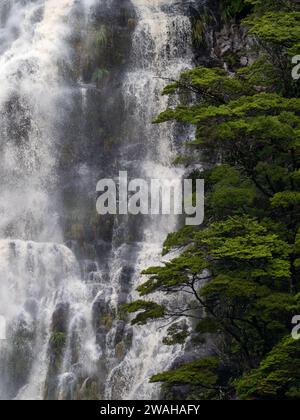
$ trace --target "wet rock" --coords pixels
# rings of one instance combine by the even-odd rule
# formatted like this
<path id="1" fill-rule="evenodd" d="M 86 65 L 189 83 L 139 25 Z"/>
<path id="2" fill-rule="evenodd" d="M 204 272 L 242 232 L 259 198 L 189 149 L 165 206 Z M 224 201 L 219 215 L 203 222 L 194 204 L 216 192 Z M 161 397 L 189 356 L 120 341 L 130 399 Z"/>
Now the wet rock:
<path id="1" fill-rule="evenodd" d="M 124 267 L 123 267 L 120 279 L 121 292 L 126 293 L 124 294 L 129 293 L 131 286 L 131 282 L 132 276 L 134 272 L 134 268 L 130 266 L 126 266 Z"/>
<path id="2" fill-rule="evenodd" d="M 62 303 L 58 304 L 53 314 L 52 319 L 52 326 L 51 328 L 53 332 L 66 332 L 67 328 L 69 312 L 69 304 L 67 303 Z"/>
<path id="3" fill-rule="evenodd" d="M 123 341 L 121 341 L 116 345 L 115 349 L 115 353 L 116 357 L 119 361 L 123 360 L 126 354 L 126 347 Z"/>
<path id="4" fill-rule="evenodd" d="M 119 319 L 116 323 L 115 328 L 116 328 L 115 337 L 115 341 L 114 339 L 115 346 L 120 342 L 121 342 L 124 336 L 125 325 L 126 325 L 124 321 L 120 320 Z"/>
<path id="5" fill-rule="evenodd" d="M 129 350 L 130 349 L 132 345 L 133 335 L 133 328 L 127 326 L 127 329 L 124 338 L 124 342 L 127 350 Z"/>

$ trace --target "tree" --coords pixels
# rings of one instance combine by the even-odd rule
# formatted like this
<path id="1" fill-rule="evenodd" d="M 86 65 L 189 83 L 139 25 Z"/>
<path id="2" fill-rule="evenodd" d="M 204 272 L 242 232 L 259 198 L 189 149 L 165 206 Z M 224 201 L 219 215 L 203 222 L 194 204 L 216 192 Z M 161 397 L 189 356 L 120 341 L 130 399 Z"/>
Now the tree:
<path id="1" fill-rule="evenodd" d="M 300 394 L 300 341 L 293 340 L 291 337 L 285 337 L 266 357 L 261 363 L 258 369 L 252 371 L 237 382 L 237 391 L 240 398 L 244 399 L 248 399 L 280 400 L 284 399 L 293 400 L 299 400 Z"/>
<path id="2" fill-rule="evenodd" d="M 299 357 L 298 344 L 286 338 L 290 334 L 292 316 L 300 312 L 299 292 L 300 288 L 300 107 L 299 88 L 290 76 L 291 56 L 300 44 L 299 5 L 295 1 L 279 2 L 275 0 L 250 0 L 243 3 L 251 5 L 250 14 L 244 22 L 259 47 L 259 54 L 255 63 L 231 76 L 223 70 L 201 67 L 185 72 L 165 88 L 163 95 L 179 95 L 180 103 L 177 107 L 168 109 L 157 117 L 155 124 L 171 120 L 196 126 L 196 138 L 185 146 L 187 156 L 180 157 L 180 161 L 191 167 L 191 178 L 203 177 L 206 182 L 206 222 L 201 228 L 185 227 L 168 237 L 164 246 L 164 255 L 173 249 L 181 250 L 180 255 L 161 266 L 148 268 L 143 273 L 148 279 L 137 289 L 144 300 L 128 304 L 126 308 L 130 313 L 139 312 L 132 322 L 142 325 L 158 318 L 177 321 L 182 318 L 194 320 L 193 336 L 205 337 L 209 334 L 213 335 L 218 349 L 209 361 L 198 360 L 154 377 L 152 381 L 162 381 L 169 390 L 181 383 L 189 386 L 199 397 L 217 398 L 236 395 L 241 398 L 293 398 L 298 395 L 299 371 L 291 369 L 292 356 Z M 172 337 L 165 340 L 167 344 L 184 341 L 188 333 L 174 329 Z M 171 297 L 160 304 L 149 300 L 148 296 L 158 292 Z M 171 296 L 185 293 L 191 298 L 179 307 Z M 224 2 L 228 10 L 239 13 L 242 2 Z M 205 171 L 192 170 L 192 164 L 201 160 L 207 163 Z M 203 380 L 203 371 L 207 376 L 209 384 Z M 285 349 L 290 355 L 283 358 Z"/>

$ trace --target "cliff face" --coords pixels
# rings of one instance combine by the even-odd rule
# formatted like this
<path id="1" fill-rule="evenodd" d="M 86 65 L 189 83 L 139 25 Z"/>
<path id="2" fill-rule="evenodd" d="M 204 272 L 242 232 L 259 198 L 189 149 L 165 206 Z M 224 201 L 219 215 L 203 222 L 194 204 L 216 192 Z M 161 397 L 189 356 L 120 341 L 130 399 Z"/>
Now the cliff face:
<path id="1" fill-rule="evenodd" d="M 99 221 L 95 207 L 95 188 L 98 180 L 104 177 L 111 177 L 115 176 L 114 164 L 120 153 L 121 140 L 123 136 L 122 125 L 124 118 L 124 100 L 121 83 L 128 65 L 132 46 L 132 38 L 136 23 L 136 14 L 130 0 L 105 0 L 100 2 L 95 2 L 95 7 L 88 23 L 83 30 L 79 32 L 73 40 L 73 65 L 72 78 L 76 88 L 74 92 L 71 111 L 69 117 L 70 124 L 65 127 L 65 133 L 60 156 L 60 176 L 63 187 L 62 196 L 63 209 L 61 222 L 64 229 L 64 238 L 74 250 L 79 259 L 103 256 L 112 239 L 112 229 L 113 219 L 107 216 L 105 223 Z"/>
<path id="2" fill-rule="evenodd" d="M 191 19 L 193 27 L 193 40 L 196 64 L 208 66 L 224 66 L 225 69 L 232 71 L 239 67 L 248 65 L 253 59 L 251 49 L 253 45 L 253 41 L 247 34 L 245 29 L 240 25 L 240 21 L 247 13 L 246 9 L 234 16 L 227 15 L 224 10 L 222 1 L 216 0 L 197 0 L 190 5 L 191 15 Z"/>

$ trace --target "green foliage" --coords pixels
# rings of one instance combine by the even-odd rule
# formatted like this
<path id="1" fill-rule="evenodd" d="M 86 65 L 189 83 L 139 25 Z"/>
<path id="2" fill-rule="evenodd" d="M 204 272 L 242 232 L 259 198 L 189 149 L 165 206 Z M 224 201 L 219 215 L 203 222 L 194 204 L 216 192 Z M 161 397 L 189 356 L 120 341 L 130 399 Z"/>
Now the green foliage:
<path id="1" fill-rule="evenodd" d="M 150 294 L 156 291 L 162 291 L 166 292 L 173 291 L 177 291 L 189 283 L 190 277 L 194 275 L 197 276 L 210 266 L 209 262 L 205 259 L 202 251 L 195 248 L 196 247 L 192 247 L 170 262 L 166 262 L 164 266 L 152 267 L 144 271 L 143 274 L 150 275 L 150 279 L 140 286 L 137 289 L 142 296 Z"/>
<path id="2" fill-rule="evenodd" d="M 206 213 L 211 215 L 216 219 L 223 218 L 225 214 L 232 215 L 237 214 L 235 215 L 243 214 L 246 208 L 251 209 L 255 200 L 256 191 L 253 185 L 247 178 L 243 177 L 235 167 L 228 165 L 220 165 L 213 169 L 208 175 L 206 181 L 207 188 L 206 201 Z"/>
<path id="3" fill-rule="evenodd" d="M 172 248 L 181 247 L 182 247 L 192 242 L 194 234 L 194 228 L 190 226 L 185 226 L 177 232 L 169 234 L 164 244 L 163 255 L 166 255 Z"/>
<path id="4" fill-rule="evenodd" d="M 124 309 L 130 313 L 134 313 L 138 311 L 142 311 L 135 318 L 132 322 L 133 325 L 137 324 L 141 325 L 146 324 L 150 320 L 154 320 L 163 317 L 165 313 L 165 309 L 163 306 L 159 305 L 154 302 L 139 300 L 129 304 L 124 305 Z"/>
<path id="5" fill-rule="evenodd" d="M 242 12 L 244 11 L 247 6 L 247 2 L 244 1 L 246 0 L 221 0 L 220 5 L 223 18 L 227 21 L 228 20 L 232 20 L 230 19 L 234 18 Z"/>
<path id="6" fill-rule="evenodd" d="M 217 370 L 218 366 L 218 361 L 214 358 L 205 358 L 195 362 L 183 365 L 176 369 L 160 374 L 156 375 L 152 377 L 151 382 L 167 382 L 175 384 L 182 384 L 180 383 L 198 385 L 207 387 L 212 386 L 216 384 L 218 377 L 212 372 Z"/>
<path id="7" fill-rule="evenodd" d="M 289 11 L 298 10 L 299 6 L 295 0 L 284 0 L 286 1 L 278 0 L 245 0 L 245 3 L 249 4 L 255 7 L 255 12 L 260 14 L 265 12 L 272 11 L 276 11 L 280 10 Z"/>
<path id="8" fill-rule="evenodd" d="M 236 217 L 230 217 L 224 221 L 211 224 L 206 230 L 196 234 L 196 243 L 200 246 L 207 245 L 209 254 L 216 265 L 216 272 L 222 271 L 224 273 L 242 272 L 245 277 L 250 278 L 290 278 L 289 254 L 291 253 L 291 246 L 280 239 L 276 234 L 270 233 L 266 227 L 255 220 L 247 217 Z M 242 267 L 236 267 L 237 262 L 241 263 Z"/>
<path id="9" fill-rule="evenodd" d="M 279 400 L 285 399 L 292 400 L 299 400 L 300 394 L 300 341 L 294 340 L 290 337 L 286 337 L 271 351 L 261 363 L 258 369 L 252 371 L 237 382 L 237 391 L 240 398 L 250 400 L 256 399 Z"/>
<path id="10" fill-rule="evenodd" d="M 255 64 L 253 69 L 249 69 L 250 75 L 254 69 L 258 69 L 262 77 L 259 78 L 263 81 L 263 86 L 267 85 L 269 89 L 278 91 L 286 96 L 299 96 L 300 92 L 298 84 L 294 82 L 290 76 L 292 68 L 291 57 L 299 53 L 300 39 L 299 23 L 300 15 L 300 3 L 292 0 L 283 1 L 275 0 L 262 1 L 260 0 L 246 0 L 254 6 L 254 11 L 244 22 L 250 33 L 255 39 L 259 47 L 258 53 L 260 57 Z M 269 81 L 266 80 L 269 75 Z"/>
<path id="11" fill-rule="evenodd" d="M 243 82 L 236 78 L 229 78 L 225 70 L 217 68 L 212 69 L 203 67 L 199 67 L 194 69 L 186 71 L 181 75 L 179 80 L 169 85 L 164 89 L 163 94 L 173 94 L 179 92 L 192 92 L 201 95 L 203 100 L 213 103 L 219 104 L 229 100 L 232 100 L 248 93 L 254 93 L 254 90 Z M 163 122 L 169 119 L 166 113 L 162 113 L 160 117 L 155 122 Z"/>
<path id="12" fill-rule="evenodd" d="M 283 191 L 285 192 L 276 193 L 271 200 L 271 202 L 272 206 L 277 207 L 287 208 L 291 206 L 300 205 L 300 192 L 290 191 Z"/>
<path id="13" fill-rule="evenodd" d="M 218 370 L 219 364 L 217 359 L 213 357 L 200 359 L 194 362 L 185 364 L 175 369 L 153 376 L 150 382 L 163 382 L 166 387 L 177 385 L 187 385 L 192 387 L 192 389 L 197 389 L 198 394 L 204 392 L 204 396 L 208 398 L 218 392 L 221 388 L 218 383 Z"/>
<path id="14" fill-rule="evenodd" d="M 292 12 L 290 13 L 278 11 L 279 12 L 270 12 L 254 19 L 252 18 L 245 20 L 245 24 L 247 24 L 251 27 L 250 32 L 262 41 L 269 43 L 275 44 L 288 49 L 292 47 L 296 44 L 300 43 L 300 12 Z"/>
<path id="15" fill-rule="evenodd" d="M 167 335 L 163 340 L 163 344 L 167 345 L 184 344 L 189 334 L 187 325 L 185 323 L 184 325 L 176 323 L 172 325 L 172 326 L 168 328 Z"/>

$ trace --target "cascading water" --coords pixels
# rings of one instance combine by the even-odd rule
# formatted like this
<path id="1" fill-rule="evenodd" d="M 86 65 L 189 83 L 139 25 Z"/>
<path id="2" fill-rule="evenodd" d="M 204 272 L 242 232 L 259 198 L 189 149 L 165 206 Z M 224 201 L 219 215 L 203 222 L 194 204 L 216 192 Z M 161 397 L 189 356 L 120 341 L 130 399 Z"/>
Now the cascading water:
<path id="1" fill-rule="evenodd" d="M 153 126 L 150 121 L 168 105 L 166 98 L 161 96 L 161 92 L 168 78 L 173 79 L 192 65 L 192 53 L 190 49 L 190 41 L 191 27 L 189 18 L 184 14 L 177 2 L 160 0 L 149 1 L 145 0 L 132 0 L 137 14 L 138 23 L 133 38 L 132 62 L 123 84 L 123 93 L 127 110 L 134 110 L 128 113 L 125 131 L 129 137 L 124 139 L 125 146 L 135 142 L 140 150 L 132 162 L 132 148 L 125 149 L 123 153 L 123 165 L 120 169 L 128 169 L 129 176 L 147 179 L 158 178 L 164 180 L 168 179 L 180 183 L 182 174 L 172 166 L 176 136 L 175 126 Z M 132 346 L 121 363 L 111 369 L 106 386 L 106 397 L 116 399 L 154 399 L 159 397 L 159 387 L 149 384 L 149 379 L 153 374 L 167 369 L 180 353 L 182 349 L 161 345 L 167 330 L 158 323 L 154 323 L 146 328 L 133 328 Z M 141 282 L 141 270 L 160 263 L 162 244 L 168 234 L 176 229 L 178 221 L 176 216 L 155 216 L 143 221 L 142 240 L 135 244 L 135 251 L 130 253 L 135 255 L 135 264 L 131 273 L 131 282 L 132 288 L 129 294 L 129 299 L 139 298 L 135 290 Z M 124 245 L 118 249 L 113 260 L 112 269 L 115 288 L 120 291 L 120 254 L 124 253 Z"/>
<path id="2" fill-rule="evenodd" d="M 74 36 L 88 26 L 90 13 L 94 6 L 110 8 L 111 0 L 19 0 L 0 1 L 0 84 L 1 153 L 0 162 L 0 215 L 0 315 L 7 319 L 7 340 L 0 342 L 0 399 L 153 399 L 159 397 L 159 386 L 149 384 L 150 376 L 165 369 L 182 353 L 182 348 L 162 346 L 162 339 L 167 329 L 158 322 L 145 328 L 132 327 L 117 316 L 121 304 L 137 297 L 135 290 L 142 280 L 140 273 L 146 266 L 159 264 L 162 244 L 167 234 L 176 228 L 178 221 L 176 216 L 158 216 L 138 218 L 115 218 L 109 252 L 105 259 L 77 260 L 71 250 L 62 244 L 65 238 L 59 222 L 62 209 L 60 202 L 59 156 L 65 128 L 75 131 L 76 124 L 68 119 L 75 118 L 70 109 L 79 105 L 81 125 L 88 119 L 91 99 L 99 91 L 91 84 L 84 84 L 78 70 L 74 71 Z M 177 138 L 176 125 L 152 126 L 151 120 L 167 106 L 167 99 L 160 94 L 168 78 L 173 78 L 192 65 L 191 31 L 186 2 L 162 0 L 131 0 L 136 16 L 131 51 L 125 73 L 119 81 L 124 106 L 120 128 L 122 135 L 113 167 L 116 171 L 127 170 L 130 177 L 179 179 L 182 174 L 171 165 Z M 90 176 L 94 169 L 85 164 L 75 171 L 77 177 Z M 90 188 L 91 195 L 96 184 L 84 183 L 84 188 Z"/>
<path id="3" fill-rule="evenodd" d="M 59 346 L 64 346 L 66 354 L 64 364 L 69 368 L 69 357 L 70 337 L 76 335 L 77 340 L 78 362 L 83 360 L 85 366 L 88 370 L 87 357 L 90 363 L 98 358 L 93 341 L 91 318 L 88 308 L 88 292 L 85 285 L 81 280 L 78 264 L 71 251 L 62 245 L 6 240 L 2 240 L 0 244 L 1 310 L 8 322 L 8 339 L 3 344 L 1 350 L 1 366 L 2 370 L 0 388 L 1 398 L 34 399 L 41 399 L 45 397 L 60 397 L 50 388 L 55 386 L 59 390 L 59 383 L 52 384 L 51 370 L 55 370 L 49 355 L 49 344 L 59 352 Z M 46 378 L 48 379 L 47 393 L 44 386 Z M 68 336 L 68 342 L 64 342 L 64 336 Z"/>
<path id="4" fill-rule="evenodd" d="M 63 347 L 66 355 L 55 354 L 63 359 L 64 367 L 71 363 L 70 339 L 76 340 L 76 358 L 87 368 L 99 357 L 92 333 L 91 315 L 89 310 L 86 286 L 81 280 L 79 266 L 72 252 L 66 247 L 49 242 L 62 242 L 62 235 L 58 222 L 57 192 L 58 188 L 56 172 L 60 126 L 63 122 L 63 110 L 68 100 L 68 87 L 64 79 L 64 72 L 71 63 L 67 40 L 71 33 L 70 19 L 76 0 L 46 0 L 26 1 L 0 1 L 1 28 L 0 33 L 0 79 L 1 89 L 0 100 L 1 142 L 0 175 L 1 179 L 0 194 L 0 237 L 20 239 L 1 239 L 0 244 L 0 310 L 7 323 L 7 340 L 0 342 L 0 399 L 22 399 L 59 398 L 60 382 L 54 377 L 57 372 L 49 351 L 60 352 Z"/>

